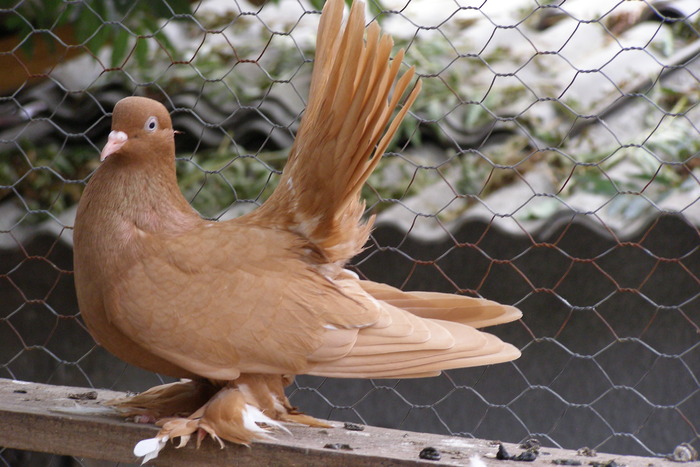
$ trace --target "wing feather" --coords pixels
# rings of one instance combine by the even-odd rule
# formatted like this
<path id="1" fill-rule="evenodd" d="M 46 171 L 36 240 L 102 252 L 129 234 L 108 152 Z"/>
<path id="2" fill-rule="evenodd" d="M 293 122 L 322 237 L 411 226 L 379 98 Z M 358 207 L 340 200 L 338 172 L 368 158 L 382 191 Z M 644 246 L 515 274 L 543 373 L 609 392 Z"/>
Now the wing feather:
<path id="1" fill-rule="evenodd" d="M 143 233 L 141 243 L 142 260 L 135 262 L 113 285 L 107 310 L 114 324 L 134 341 L 152 353 L 196 374 L 215 379 L 234 379 L 241 373 L 313 374 L 349 377 L 409 377 L 433 374 L 445 369 L 511 360 L 519 354 L 515 348 L 465 323 L 483 323 L 496 316 L 510 316 L 508 312 L 487 312 L 484 319 L 470 299 L 439 294 L 435 297 L 421 293 L 410 293 L 344 276 L 336 281 L 327 277 L 303 255 L 299 236 L 279 230 L 228 222 L 207 224 L 185 235 L 161 238 L 153 242 Z M 192 284 L 206 284 L 209 293 L 204 293 Z M 230 242 L 213 241 L 221 238 L 231 238 Z M 466 300 L 469 306 L 455 306 Z"/>
<path id="2" fill-rule="evenodd" d="M 516 321 L 522 316 L 522 312 L 516 308 L 489 300 L 452 294 L 433 292 L 402 291 L 386 284 L 363 280 L 358 283 L 362 288 L 377 300 L 381 300 L 408 311 L 420 317 L 459 322 L 477 328 L 481 328 Z"/>
<path id="3" fill-rule="evenodd" d="M 288 232 L 236 223 L 210 223 L 184 235 L 151 239 L 144 233 L 140 242 L 141 259 L 121 274 L 111 288 L 107 313 L 113 323 L 125 334 L 151 352 L 197 374 L 218 379 L 234 379 L 239 372 L 296 374 L 305 372 L 310 354 L 325 359 L 342 356 L 352 344 L 359 329 L 377 322 L 379 314 L 376 304 L 361 302 L 347 294 L 304 259 L 298 236 Z M 329 328 L 355 329 L 341 337 L 328 337 Z M 206 284 L 207 294 L 197 284 Z M 222 243 L 221 238 L 232 239 Z"/>

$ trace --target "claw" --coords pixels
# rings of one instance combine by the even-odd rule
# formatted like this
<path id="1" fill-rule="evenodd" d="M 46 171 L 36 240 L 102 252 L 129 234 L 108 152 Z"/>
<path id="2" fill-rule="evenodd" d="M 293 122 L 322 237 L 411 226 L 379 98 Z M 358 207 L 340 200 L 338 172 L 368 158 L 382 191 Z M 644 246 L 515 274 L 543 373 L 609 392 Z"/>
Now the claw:
<path id="1" fill-rule="evenodd" d="M 196 446 L 198 450 L 201 445 L 202 440 L 208 435 L 215 441 L 220 445 L 220 449 L 224 449 L 225 446 L 222 440 L 216 433 L 213 429 L 207 426 L 203 426 L 200 422 L 199 430 L 198 428 L 197 435 Z"/>
<path id="2" fill-rule="evenodd" d="M 183 447 L 187 445 L 191 436 L 189 434 L 180 436 L 180 440 L 178 444 L 175 447 L 178 449 Z M 199 437 L 197 441 L 197 446 L 199 446 L 200 442 L 200 441 Z"/>

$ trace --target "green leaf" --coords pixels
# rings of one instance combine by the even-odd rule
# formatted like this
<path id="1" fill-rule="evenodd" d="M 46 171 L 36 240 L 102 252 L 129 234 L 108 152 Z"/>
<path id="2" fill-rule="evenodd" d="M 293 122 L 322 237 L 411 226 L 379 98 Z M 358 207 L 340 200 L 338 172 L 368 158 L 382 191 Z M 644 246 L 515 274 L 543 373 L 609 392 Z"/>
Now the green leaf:
<path id="1" fill-rule="evenodd" d="M 88 41 L 87 46 L 93 53 L 97 53 L 107 42 L 113 34 L 111 27 L 107 25 L 102 24 L 100 28 L 96 31 L 93 37 Z"/>
<path id="2" fill-rule="evenodd" d="M 56 26 L 60 26 L 74 23 L 81 13 L 84 8 L 82 5 L 68 4 L 67 4 L 48 7 L 46 11 L 52 11 L 53 15 L 51 19 L 47 19 L 47 23 L 50 22 L 51 25 Z M 37 19 L 37 23 L 44 20 Z M 47 24 L 47 27 L 51 26 Z"/>
<path id="3" fill-rule="evenodd" d="M 99 49 L 93 49 L 90 44 L 92 37 L 100 27 L 102 27 L 103 23 L 99 17 L 91 10 L 87 8 L 80 8 L 77 19 L 75 23 L 75 28 L 76 38 L 81 42 L 86 44 L 93 53 L 97 53 Z M 95 45 L 100 45 L 98 40 Z"/>
<path id="4" fill-rule="evenodd" d="M 187 14 L 191 14 L 191 2 L 188 0 L 157 0 L 145 2 L 139 5 L 144 5 L 143 9 L 156 18 L 169 19 L 176 15 Z"/>
<path id="5" fill-rule="evenodd" d="M 138 9 L 138 3 L 135 7 L 133 0 L 113 0 L 112 3 L 115 12 L 121 17 L 123 17 L 129 13 L 133 9 Z"/>
<path id="6" fill-rule="evenodd" d="M 171 18 L 173 13 L 172 12 L 168 5 L 172 3 L 164 0 L 152 0 L 141 4 L 138 6 L 145 5 L 142 7 L 149 16 L 153 16 L 157 18 Z"/>
<path id="7" fill-rule="evenodd" d="M 148 38 L 143 37 L 139 37 L 136 42 L 135 51 L 135 56 L 137 64 L 142 68 L 146 68 L 148 65 L 148 54 L 149 50 L 148 43 Z"/>
<path id="8" fill-rule="evenodd" d="M 118 27 L 113 39 L 112 48 L 111 67 L 117 67 L 123 65 L 123 62 L 127 55 L 128 51 L 128 47 L 130 44 L 131 35 L 128 31 L 121 27 Z"/>
<path id="9" fill-rule="evenodd" d="M 29 30 L 28 26 L 25 20 L 21 19 L 19 15 L 8 15 L 10 14 L 4 16 L 1 24 L 3 28 L 7 33 L 14 32 L 24 31 Z M 23 37 L 27 34 L 22 34 Z"/>
<path id="10" fill-rule="evenodd" d="M 22 43 L 21 48 L 30 60 L 33 58 L 35 49 L 34 36 L 28 27 L 25 32 L 24 30 L 22 33 L 23 36 L 28 36 L 26 40 Z"/>
<path id="11" fill-rule="evenodd" d="M 369 10 L 371 14 L 377 18 L 377 22 L 378 20 L 381 24 L 381 20 L 385 18 L 382 14 L 386 9 L 382 4 L 380 0 L 368 0 Z M 345 0 L 347 4 L 350 5 L 352 1 Z"/>
<path id="12" fill-rule="evenodd" d="M 322 9 L 325 2 L 324 0 L 310 0 L 310 4 L 312 5 L 314 9 L 319 10 L 321 10 Z"/>
<path id="13" fill-rule="evenodd" d="M 191 6 L 191 2 L 188 0 L 166 0 L 175 14 L 192 14 Z"/>

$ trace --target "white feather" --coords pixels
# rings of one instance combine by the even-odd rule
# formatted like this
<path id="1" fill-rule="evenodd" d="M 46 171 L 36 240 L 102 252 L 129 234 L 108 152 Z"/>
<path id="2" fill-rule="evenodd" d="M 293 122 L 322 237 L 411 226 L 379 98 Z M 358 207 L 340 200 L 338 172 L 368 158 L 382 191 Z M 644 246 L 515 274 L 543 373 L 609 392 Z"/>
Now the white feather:
<path id="1" fill-rule="evenodd" d="M 470 459 L 470 467 L 487 467 L 485 462 L 477 455 L 475 453 Z"/>
<path id="2" fill-rule="evenodd" d="M 242 413 L 244 426 L 251 431 L 262 434 L 266 434 L 267 430 L 256 424 L 258 423 L 263 423 L 274 427 L 291 434 L 288 429 L 278 422 L 268 417 L 256 407 L 248 404 L 247 403 Z"/>
<path id="3" fill-rule="evenodd" d="M 278 411 L 283 413 L 287 410 L 283 404 L 276 395 L 273 395 L 273 407 Z"/>
<path id="4" fill-rule="evenodd" d="M 353 278 L 357 280 L 360 280 L 359 275 L 353 271 L 352 271 L 348 269 L 343 269 L 343 271 L 344 273 L 349 275 Z"/>
<path id="5" fill-rule="evenodd" d="M 135 446 L 133 452 L 136 457 L 143 457 L 142 465 L 151 460 L 156 458 L 167 442 L 168 436 L 163 437 L 151 438 L 139 441 Z"/>
<path id="6" fill-rule="evenodd" d="M 255 399 L 248 385 L 246 384 L 237 384 L 236 386 L 237 388 L 244 397 L 245 401 L 253 402 Z"/>

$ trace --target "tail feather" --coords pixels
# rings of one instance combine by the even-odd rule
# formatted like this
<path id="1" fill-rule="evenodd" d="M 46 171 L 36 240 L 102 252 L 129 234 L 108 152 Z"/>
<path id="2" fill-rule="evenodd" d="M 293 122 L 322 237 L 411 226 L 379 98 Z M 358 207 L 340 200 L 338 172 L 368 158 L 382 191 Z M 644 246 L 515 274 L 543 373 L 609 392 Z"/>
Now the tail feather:
<path id="1" fill-rule="evenodd" d="M 312 242 L 330 263 L 344 263 L 361 250 L 368 237 L 372 222 L 361 223 L 365 204 L 359 200 L 360 189 L 375 168 L 421 88 L 417 82 L 392 121 L 392 115 L 410 86 L 415 71 L 411 68 L 397 80 L 402 64 L 403 50 L 391 61 L 392 39 L 381 33 L 378 24 L 372 23 L 365 30 L 364 3 L 357 1 L 353 3 L 346 25 L 342 27 L 343 1 L 328 1 L 324 7 L 318 31 L 317 50 L 308 104 L 278 187 L 265 204 L 249 215 L 255 222 L 270 223 L 294 230 Z"/>
<path id="2" fill-rule="evenodd" d="M 420 90 L 420 81 L 409 91 L 415 70 L 411 67 L 400 78 L 403 50 L 391 60 L 393 41 L 374 23 L 365 28 L 364 3 L 357 1 L 353 3 L 346 25 L 342 27 L 343 1 L 326 1 L 319 28 L 316 57 L 308 104 L 278 187 L 265 204 L 248 216 L 254 222 L 296 232 L 310 242 L 321 257 L 314 258 L 322 267 L 331 263 L 332 267 L 323 269 L 325 277 L 334 282 L 340 291 L 360 304 L 362 309 L 376 313 L 376 320 L 361 326 L 352 326 L 338 318 L 327 326 L 323 345 L 307 359 L 311 366 L 307 373 L 325 376 L 387 378 L 423 377 L 439 374 L 441 370 L 511 361 L 520 355 L 516 348 L 475 328 L 514 320 L 521 316 L 516 309 L 484 300 L 436 293 L 408 292 L 346 276 L 339 267 L 360 251 L 367 240 L 373 219 L 363 223 L 364 204 L 359 197 L 361 188 L 376 166 Z M 408 94 L 404 105 L 399 105 L 404 94 Z"/>

